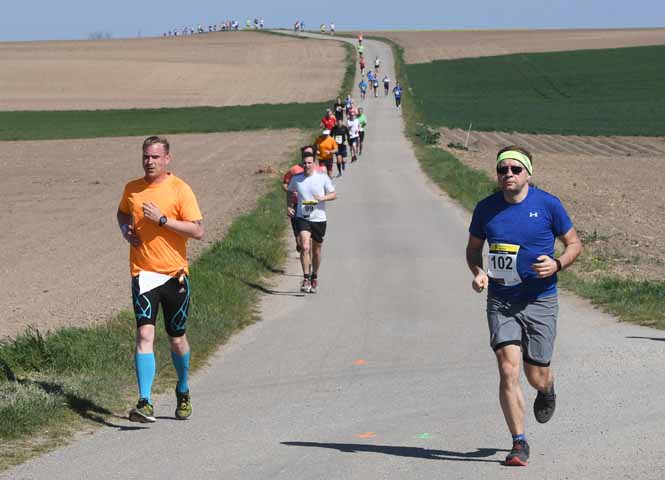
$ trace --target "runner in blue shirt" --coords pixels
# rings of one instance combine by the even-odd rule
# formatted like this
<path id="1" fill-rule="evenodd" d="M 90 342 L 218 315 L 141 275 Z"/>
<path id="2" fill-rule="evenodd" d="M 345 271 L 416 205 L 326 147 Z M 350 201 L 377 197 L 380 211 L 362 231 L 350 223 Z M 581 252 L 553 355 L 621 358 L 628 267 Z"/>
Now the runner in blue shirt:
<path id="1" fill-rule="evenodd" d="M 500 380 L 500 404 L 509 429 L 513 437 L 513 446 L 505 461 L 505 465 L 526 466 L 529 455 L 529 448 L 524 431 L 524 400 L 519 381 L 521 358 L 528 382 L 538 391 L 533 407 L 536 420 L 545 424 L 554 414 L 556 398 L 550 364 L 553 352 L 558 312 L 557 272 L 571 265 L 582 251 L 582 244 L 566 211 L 558 198 L 529 184 L 533 170 L 532 156 L 526 149 L 511 145 L 498 152 L 496 161 L 497 181 L 501 190 L 478 203 L 473 214 L 466 254 L 467 263 L 474 276 L 472 288 L 479 293 L 488 288 L 487 313 L 491 345 L 498 361 Z M 564 252 L 555 259 L 554 244 L 557 237 L 564 245 Z M 483 267 L 483 247 L 486 240 L 489 245 L 487 271 Z"/>
<path id="2" fill-rule="evenodd" d="M 360 97 L 363 101 L 365 99 L 368 86 L 368 84 L 365 80 L 364 77 L 359 84 L 360 93 Z"/>
<path id="3" fill-rule="evenodd" d="M 402 89 L 399 82 L 397 80 L 395 87 L 393 88 L 393 92 L 395 100 L 396 108 L 399 109 L 401 104 Z"/>

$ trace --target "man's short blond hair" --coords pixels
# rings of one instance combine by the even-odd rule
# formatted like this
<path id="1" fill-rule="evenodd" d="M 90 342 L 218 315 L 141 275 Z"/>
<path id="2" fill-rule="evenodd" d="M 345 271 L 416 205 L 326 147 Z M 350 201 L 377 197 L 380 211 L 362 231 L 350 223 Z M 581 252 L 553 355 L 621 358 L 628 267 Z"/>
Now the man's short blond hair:
<path id="1" fill-rule="evenodd" d="M 163 144 L 164 152 L 168 154 L 170 150 L 170 145 L 166 137 L 160 136 L 150 136 L 144 140 L 143 145 L 143 152 L 149 147 L 156 144 Z"/>

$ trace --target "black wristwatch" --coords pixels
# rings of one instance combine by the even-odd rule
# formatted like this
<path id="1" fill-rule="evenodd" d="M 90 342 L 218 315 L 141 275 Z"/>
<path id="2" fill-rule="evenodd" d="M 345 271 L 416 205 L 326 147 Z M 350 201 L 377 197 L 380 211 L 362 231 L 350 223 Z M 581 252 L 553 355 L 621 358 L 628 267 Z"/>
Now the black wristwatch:
<path id="1" fill-rule="evenodd" d="M 556 272 L 560 272 L 562 269 L 562 265 L 559 259 L 555 258 L 554 259 L 554 260 L 557 266 L 557 268 Z"/>
<path id="2" fill-rule="evenodd" d="M 158 223 L 159 227 L 161 227 L 167 223 L 168 219 L 164 214 L 163 216 L 161 216 Z"/>

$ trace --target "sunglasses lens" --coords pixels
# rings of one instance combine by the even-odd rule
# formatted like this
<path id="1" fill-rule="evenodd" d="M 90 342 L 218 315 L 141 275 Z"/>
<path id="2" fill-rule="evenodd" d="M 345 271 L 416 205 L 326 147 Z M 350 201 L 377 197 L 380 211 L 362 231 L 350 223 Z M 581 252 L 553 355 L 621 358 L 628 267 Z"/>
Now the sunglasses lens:
<path id="1" fill-rule="evenodd" d="M 503 175 L 507 174 L 509 170 L 513 173 L 513 174 L 518 175 L 522 172 L 523 168 L 524 167 L 518 166 L 500 166 L 502 167 L 497 167 L 497 173 Z"/>

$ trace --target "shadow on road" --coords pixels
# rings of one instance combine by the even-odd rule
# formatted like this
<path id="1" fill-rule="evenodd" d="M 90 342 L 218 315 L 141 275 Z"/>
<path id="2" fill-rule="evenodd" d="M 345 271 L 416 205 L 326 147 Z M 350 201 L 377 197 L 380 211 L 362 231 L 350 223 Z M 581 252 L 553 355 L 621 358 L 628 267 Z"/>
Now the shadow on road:
<path id="1" fill-rule="evenodd" d="M 367 452 L 406 457 L 434 460 L 461 461 L 466 461 L 496 463 L 502 464 L 502 460 L 491 460 L 487 458 L 493 456 L 499 452 L 508 452 L 508 450 L 497 449 L 493 448 L 480 448 L 475 451 L 469 452 L 459 452 L 429 449 L 417 447 L 394 446 L 359 444 L 326 443 L 308 442 L 281 442 L 281 444 L 289 446 L 311 447 L 335 449 L 345 453 Z"/>
<path id="2" fill-rule="evenodd" d="M 640 339 L 656 341 L 665 341 L 665 337 L 652 337 L 634 336 L 628 336 L 625 338 L 632 339 Z"/>
<path id="3" fill-rule="evenodd" d="M 124 421 L 128 421 L 128 419 L 114 414 L 114 413 L 90 400 L 65 391 L 61 385 L 44 381 L 18 380 L 22 383 L 32 383 L 51 395 L 56 395 L 64 398 L 69 408 L 81 417 L 106 426 L 115 428 L 121 431 L 128 431 L 141 430 L 147 427 L 139 426 L 133 426 L 113 423 L 110 419 L 116 419 Z"/>

